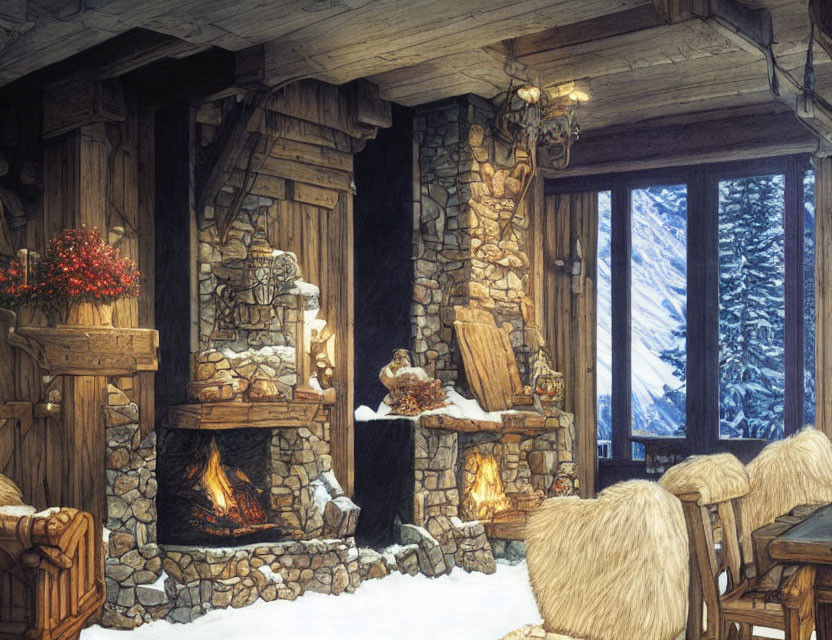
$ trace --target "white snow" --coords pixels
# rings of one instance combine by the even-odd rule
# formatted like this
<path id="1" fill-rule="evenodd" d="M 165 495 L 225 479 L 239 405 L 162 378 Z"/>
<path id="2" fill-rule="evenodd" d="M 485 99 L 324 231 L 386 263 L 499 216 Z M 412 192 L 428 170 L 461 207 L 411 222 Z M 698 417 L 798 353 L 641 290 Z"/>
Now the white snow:
<path id="1" fill-rule="evenodd" d="M 81 640 L 175 640 L 229 640 L 259 637 L 283 640 L 439 640 L 446 638 L 457 640 L 496 640 L 524 624 L 541 622 L 529 585 L 525 563 L 512 566 L 498 563 L 496 573 L 490 576 L 477 573 L 469 574 L 457 567 L 449 576 L 437 578 L 415 577 L 398 574 L 363 583 L 355 593 L 336 596 L 308 593 L 293 601 L 257 602 L 250 607 L 212 612 L 187 625 L 172 624 L 165 621 L 144 625 L 127 634 L 94 626 L 81 632 Z"/>
<path id="2" fill-rule="evenodd" d="M 311 283 L 300 280 L 295 280 L 294 282 L 296 291 L 293 290 L 292 293 L 298 293 L 305 297 L 318 297 L 320 293 L 319 287 Z"/>
<path id="3" fill-rule="evenodd" d="M 512 410 L 499 412 L 485 412 L 476 399 L 467 399 L 449 386 L 445 390 L 449 404 L 444 407 L 424 412 L 420 415 L 429 415 L 434 414 L 449 415 L 453 417 L 482 421 L 501 422 L 501 415 L 505 413 L 516 413 Z M 375 413 L 369 406 L 361 405 L 355 412 L 355 420 L 360 421 L 365 421 L 385 419 L 418 419 L 418 415 L 411 417 L 392 414 L 392 408 L 382 402 Z"/>

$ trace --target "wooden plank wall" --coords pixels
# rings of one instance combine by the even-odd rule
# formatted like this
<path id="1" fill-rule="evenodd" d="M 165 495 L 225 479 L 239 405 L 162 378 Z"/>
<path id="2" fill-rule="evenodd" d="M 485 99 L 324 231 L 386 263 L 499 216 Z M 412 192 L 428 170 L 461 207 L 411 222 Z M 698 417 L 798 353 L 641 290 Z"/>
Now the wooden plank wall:
<path id="1" fill-rule="evenodd" d="M 13 232 L 14 250 L 24 248 L 43 253 L 49 237 L 63 229 L 82 225 L 97 226 L 105 239 L 115 226 L 125 229 L 124 237 L 109 236 L 124 254 L 136 261 L 143 277 L 144 298 L 117 303 L 114 316 L 115 325 L 153 327 L 154 201 L 153 113 L 139 110 L 132 99 L 125 122 L 85 124 L 59 137 L 46 141 L 42 158 L 43 190 L 42 207 L 30 213 L 27 223 Z M 10 476 L 22 489 L 25 500 L 38 508 L 60 505 L 72 506 L 73 484 L 67 474 L 82 453 L 73 449 L 74 443 L 60 414 L 37 414 L 25 435 L 15 421 L 0 422 L 0 472 Z M 20 351 L 0 348 L 0 358 L 8 360 L 0 370 L 12 369 L 13 387 L 0 396 L 0 401 L 24 401 L 36 405 L 48 399 L 44 373 L 28 355 Z M 153 374 L 142 374 L 139 381 L 127 377 L 115 380 L 139 406 L 144 433 L 153 427 Z M 44 316 L 23 311 L 19 320 L 25 324 L 45 325 Z M 91 451 L 83 444 L 86 454 L 102 458 L 87 462 L 102 468 L 101 481 L 103 490 L 103 443 L 100 451 Z M 75 486 L 75 492 L 91 491 Z M 53 388 L 62 389 L 58 380 Z"/>
<path id="2" fill-rule="evenodd" d="M 536 305 L 540 310 L 543 332 L 553 358 L 555 368 L 563 373 L 566 392 L 565 409 L 575 415 L 577 467 L 582 497 L 593 497 L 595 489 L 597 457 L 595 356 L 596 350 L 596 300 L 597 194 L 593 192 L 548 197 L 533 212 L 533 229 L 542 239 L 532 254 L 535 289 L 540 297 Z M 577 241 L 581 242 L 583 271 L 580 290 L 573 289 L 573 277 L 568 267 L 558 267 L 557 261 L 570 266 Z"/>

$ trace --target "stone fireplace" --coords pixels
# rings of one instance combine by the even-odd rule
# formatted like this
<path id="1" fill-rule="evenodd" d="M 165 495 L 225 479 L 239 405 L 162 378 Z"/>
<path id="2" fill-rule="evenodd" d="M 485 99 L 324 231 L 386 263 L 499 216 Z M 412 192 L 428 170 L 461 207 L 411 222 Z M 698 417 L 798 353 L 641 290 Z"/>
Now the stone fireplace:
<path id="1" fill-rule="evenodd" d="M 528 414 L 503 414 L 503 422 L 479 421 L 438 414 L 425 415 L 414 421 L 415 437 L 413 523 L 424 529 L 440 545 L 448 563 L 470 570 L 490 572 L 494 571 L 494 547 L 504 547 L 507 541 L 522 541 L 526 517 L 544 498 L 574 494 L 574 428 L 573 415 L 555 410 L 552 415 L 532 417 Z M 524 416 L 524 421 L 512 420 L 511 416 Z"/>

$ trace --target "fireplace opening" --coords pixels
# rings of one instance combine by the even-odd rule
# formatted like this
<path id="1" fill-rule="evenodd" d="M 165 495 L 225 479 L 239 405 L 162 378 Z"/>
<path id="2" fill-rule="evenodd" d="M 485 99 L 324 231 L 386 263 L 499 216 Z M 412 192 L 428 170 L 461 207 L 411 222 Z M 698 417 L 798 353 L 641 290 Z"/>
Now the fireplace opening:
<path id="1" fill-rule="evenodd" d="M 277 525 L 269 521 L 267 463 L 269 447 L 269 432 L 257 429 L 236 429 L 228 432 L 207 433 L 203 432 L 169 431 L 160 444 L 159 461 L 159 537 L 161 542 L 172 544 L 217 546 L 279 541 L 285 536 Z"/>
<path id="2" fill-rule="evenodd" d="M 466 520 L 492 520 L 499 513 L 510 510 L 512 506 L 504 490 L 500 475 L 498 462 L 492 454 L 481 454 L 479 450 L 473 449 L 467 453 L 465 464 L 465 479 L 464 496 L 462 508 Z"/>
<path id="3" fill-rule="evenodd" d="M 535 489 L 531 482 L 531 470 L 528 465 L 525 453 L 516 442 L 486 442 L 465 448 L 461 446 L 464 452 L 460 457 L 459 485 L 461 494 L 460 515 L 464 520 L 478 520 L 484 523 L 488 537 L 522 539 L 522 533 L 529 514 L 541 504 L 545 497 L 543 491 Z"/>

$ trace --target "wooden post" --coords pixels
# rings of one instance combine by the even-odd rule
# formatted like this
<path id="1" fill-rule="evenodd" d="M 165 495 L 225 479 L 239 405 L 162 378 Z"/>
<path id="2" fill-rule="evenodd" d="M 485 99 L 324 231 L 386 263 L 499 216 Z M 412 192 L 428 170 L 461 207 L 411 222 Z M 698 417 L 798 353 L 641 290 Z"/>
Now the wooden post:
<path id="1" fill-rule="evenodd" d="M 103 121 L 71 113 L 72 106 L 51 99 L 47 90 L 44 110 L 51 115 L 50 122 L 73 122 L 74 127 L 67 134 L 47 140 L 44 159 L 44 219 L 48 236 L 63 229 L 83 225 L 100 228 L 106 239 L 110 150 Z M 106 520 L 105 479 L 105 445 L 104 401 L 106 397 L 106 377 L 85 375 L 81 376 L 64 375 L 63 380 L 62 412 L 63 458 L 63 473 L 61 506 L 78 508 L 91 513 L 95 522 L 97 558 L 101 552 L 102 525 Z"/>
<path id="2" fill-rule="evenodd" d="M 832 233 L 832 156 L 816 160 L 815 221 L 815 289 L 816 323 L 816 425 L 828 435 L 832 437 L 832 312 Z"/>

